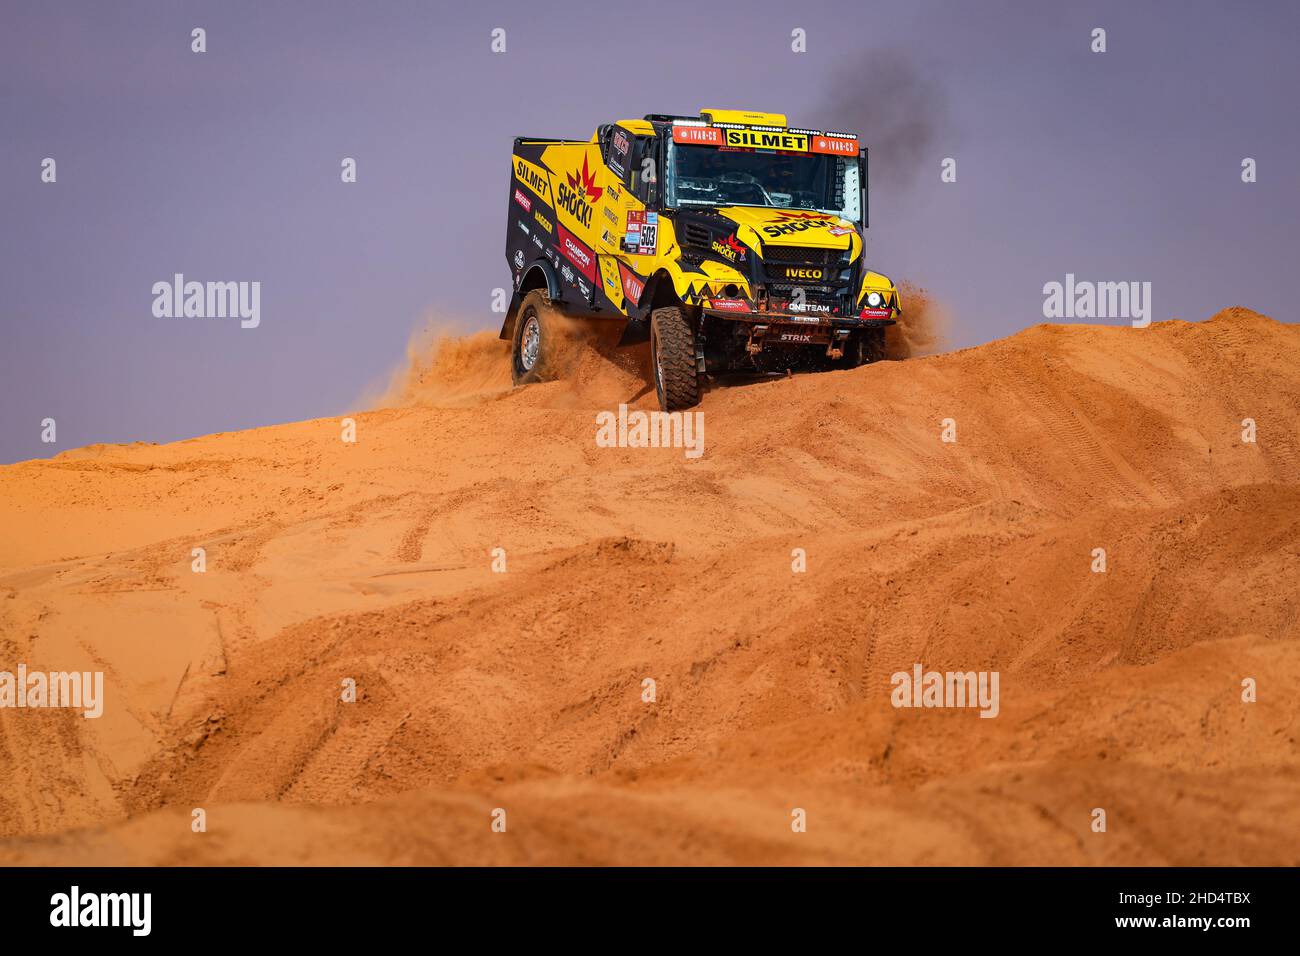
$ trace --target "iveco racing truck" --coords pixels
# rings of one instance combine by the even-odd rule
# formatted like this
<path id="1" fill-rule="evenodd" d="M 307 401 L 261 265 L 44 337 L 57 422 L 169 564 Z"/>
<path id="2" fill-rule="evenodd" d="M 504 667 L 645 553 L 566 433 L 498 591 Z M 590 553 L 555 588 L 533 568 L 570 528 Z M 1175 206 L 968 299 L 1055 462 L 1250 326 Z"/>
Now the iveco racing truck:
<path id="1" fill-rule="evenodd" d="M 705 373 L 728 370 L 779 371 L 854 367 L 883 357 L 885 327 L 894 323 L 901 309 L 898 291 L 888 278 L 865 267 L 863 232 L 867 219 L 867 157 L 855 134 L 790 127 L 782 114 L 705 109 L 697 116 L 654 115 L 600 126 L 589 141 L 519 138 L 514 142 L 506 251 L 515 289 L 500 336 L 512 342 L 513 380 L 518 384 L 544 380 L 552 375 L 556 310 L 571 317 L 623 321 L 622 344 L 650 341 L 655 386 L 661 408 L 669 412 L 697 405 Z"/>

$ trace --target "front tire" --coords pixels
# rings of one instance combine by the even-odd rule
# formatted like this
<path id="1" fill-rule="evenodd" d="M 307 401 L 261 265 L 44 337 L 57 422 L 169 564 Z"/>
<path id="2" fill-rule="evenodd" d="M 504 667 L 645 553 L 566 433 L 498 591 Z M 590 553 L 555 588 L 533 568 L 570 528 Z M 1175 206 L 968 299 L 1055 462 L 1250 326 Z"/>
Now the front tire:
<path id="1" fill-rule="evenodd" d="M 695 335 L 681 306 L 669 306 L 653 310 L 651 320 L 651 354 L 655 386 L 660 408 L 668 412 L 691 408 L 700 402 L 700 387 L 695 354 Z"/>
<path id="2" fill-rule="evenodd" d="M 556 379 L 555 363 L 559 334 L 557 315 L 545 290 L 537 289 L 527 293 L 522 301 L 516 318 L 511 350 L 512 358 L 512 380 L 516 386 Z"/>
<path id="3" fill-rule="evenodd" d="M 854 333 L 844 355 L 835 365 L 840 368 L 853 368 L 885 360 L 886 353 L 884 328 L 863 328 Z"/>

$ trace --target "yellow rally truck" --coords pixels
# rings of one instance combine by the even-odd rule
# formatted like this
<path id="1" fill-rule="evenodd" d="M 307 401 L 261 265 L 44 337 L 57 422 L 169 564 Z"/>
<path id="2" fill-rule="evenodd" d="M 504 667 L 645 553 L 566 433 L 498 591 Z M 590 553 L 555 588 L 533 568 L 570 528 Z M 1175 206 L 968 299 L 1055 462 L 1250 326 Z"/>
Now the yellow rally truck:
<path id="1" fill-rule="evenodd" d="M 511 342 L 513 379 L 518 384 L 548 379 L 558 333 L 551 318 L 556 310 L 574 318 L 611 319 L 625 323 L 620 344 L 649 341 L 659 404 L 667 412 L 697 405 L 703 377 L 709 372 L 811 370 L 854 367 L 884 357 L 884 330 L 902 310 L 898 292 L 889 278 L 865 268 L 863 230 L 867 222 L 867 157 L 855 134 L 792 128 L 780 114 L 705 109 L 697 116 L 654 115 L 600 126 L 589 142 L 518 137 L 514 144 L 506 251 L 515 289 L 500 336 Z"/>

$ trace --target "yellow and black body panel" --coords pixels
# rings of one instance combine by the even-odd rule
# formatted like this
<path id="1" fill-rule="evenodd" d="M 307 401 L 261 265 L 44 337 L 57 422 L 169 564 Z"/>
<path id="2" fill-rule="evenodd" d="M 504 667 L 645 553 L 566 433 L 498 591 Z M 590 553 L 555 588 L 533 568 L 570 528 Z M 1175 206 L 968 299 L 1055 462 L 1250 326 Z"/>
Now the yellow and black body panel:
<path id="1" fill-rule="evenodd" d="M 551 299 L 572 315 L 625 319 L 637 313 L 646 278 L 662 261 L 672 261 L 666 250 L 674 244 L 671 229 L 661 235 L 659 214 L 629 188 L 632 145 L 642 133 L 653 132 L 648 123 L 630 120 L 611 131 L 605 149 L 595 136 L 591 142 L 518 139 L 515 144 L 512 169 L 507 258 L 513 271 L 516 292 L 501 335 L 507 338 L 512 328 L 513 314 L 523 294 L 534 288 L 546 288 Z"/>

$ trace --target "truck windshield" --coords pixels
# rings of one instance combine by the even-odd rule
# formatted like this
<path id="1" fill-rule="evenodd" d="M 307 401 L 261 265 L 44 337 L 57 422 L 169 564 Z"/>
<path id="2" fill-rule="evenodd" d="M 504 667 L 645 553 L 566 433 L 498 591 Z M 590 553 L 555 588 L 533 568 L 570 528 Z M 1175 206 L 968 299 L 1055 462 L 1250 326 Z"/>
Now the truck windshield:
<path id="1" fill-rule="evenodd" d="M 669 206 L 752 206 L 803 209 L 835 214 L 854 221 L 859 220 L 858 167 L 856 159 L 817 154 L 765 151 L 708 146 L 685 145 L 669 142 L 665 197 Z"/>

